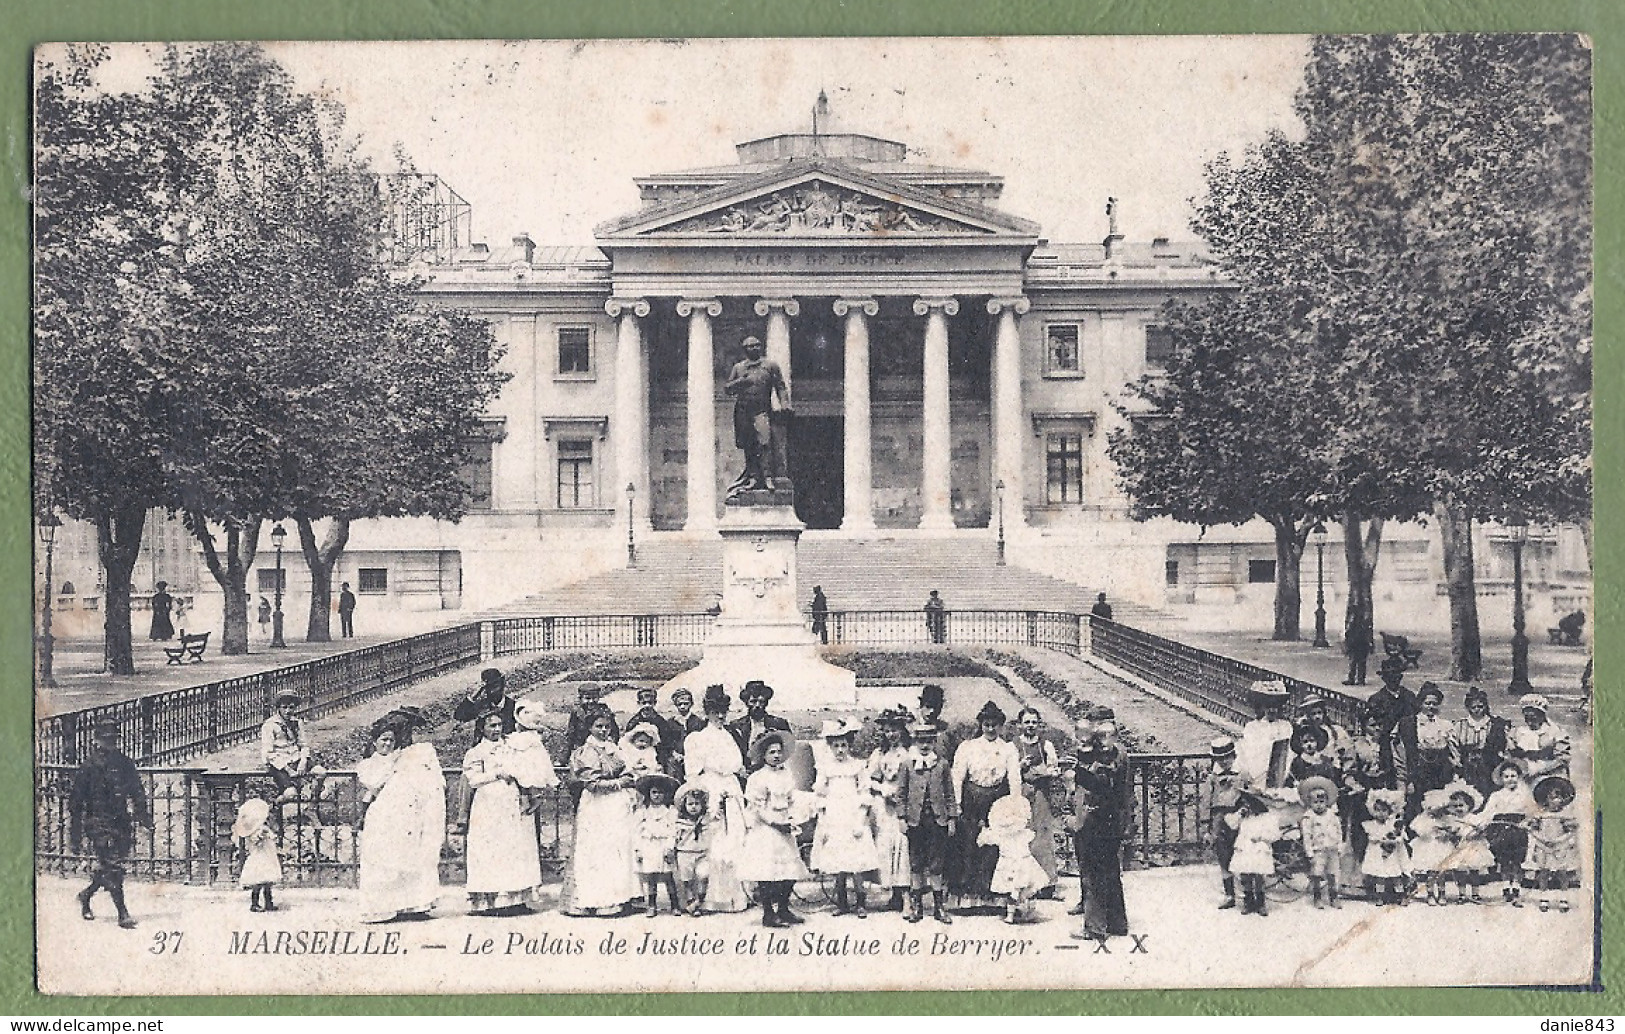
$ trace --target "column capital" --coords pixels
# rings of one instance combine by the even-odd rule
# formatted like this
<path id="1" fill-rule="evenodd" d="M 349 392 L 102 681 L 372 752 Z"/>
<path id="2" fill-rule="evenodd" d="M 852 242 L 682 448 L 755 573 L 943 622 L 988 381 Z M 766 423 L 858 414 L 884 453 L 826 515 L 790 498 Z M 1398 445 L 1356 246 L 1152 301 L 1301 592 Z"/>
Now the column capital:
<path id="1" fill-rule="evenodd" d="M 774 309 L 780 309 L 787 317 L 797 317 L 800 312 L 800 304 L 798 300 L 793 298 L 760 298 L 754 304 L 754 311 L 759 316 L 768 316 Z"/>
<path id="2" fill-rule="evenodd" d="M 832 305 L 835 315 L 844 317 L 852 310 L 861 311 L 865 316 L 874 317 L 878 315 L 879 306 L 877 300 L 873 298 L 837 298 Z"/>
<path id="3" fill-rule="evenodd" d="M 1007 308 L 1017 315 L 1022 315 L 1028 312 L 1031 307 L 1030 300 L 1025 296 L 1012 296 L 1008 297 L 992 297 L 986 304 L 987 312 L 992 315 L 999 315 Z"/>
<path id="4" fill-rule="evenodd" d="M 939 309 L 947 316 L 958 315 L 960 305 L 956 298 L 944 296 L 929 296 L 919 298 L 914 301 L 912 307 L 915 314 L 919 316 L 928 316 L 933 309 Z"/>
<path id="5" fill-rule="evenodd" d="M 650 304 L 647 298 L 631 297 L 611 297 L 605 303 L 605 312 L 612 317 L 620 317 L 625 311 L 639 318 L 647 317 L 650 312 Z"/>
<path id="6" fill-rule="evenodd" d="M 678 300 L 676 304 L 677 315 L 681 317 L 688 317 L 697 312 L 701 312 L 713 318 L 720 317 L 722 310 L 722 304 L 718 298 L 684 298 Z"/>

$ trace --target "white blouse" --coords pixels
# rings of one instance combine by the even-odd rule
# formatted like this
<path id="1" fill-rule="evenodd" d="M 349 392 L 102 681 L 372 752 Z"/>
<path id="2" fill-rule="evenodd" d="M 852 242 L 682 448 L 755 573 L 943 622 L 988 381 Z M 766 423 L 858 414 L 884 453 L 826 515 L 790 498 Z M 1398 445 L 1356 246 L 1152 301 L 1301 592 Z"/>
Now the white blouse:
<path id="1" fill-rule="evenodd" d="M 961 742 L 955 751 L 952 767 L 952 781 L 957 796 L 967 776 L 979 786 L 992 787 L 1007 779 L 1010 794 L 1020 794 L 1022 785 L 1019 753 L 1014 743 L 1002 739 L 988 740 L 983 736 Z"/>

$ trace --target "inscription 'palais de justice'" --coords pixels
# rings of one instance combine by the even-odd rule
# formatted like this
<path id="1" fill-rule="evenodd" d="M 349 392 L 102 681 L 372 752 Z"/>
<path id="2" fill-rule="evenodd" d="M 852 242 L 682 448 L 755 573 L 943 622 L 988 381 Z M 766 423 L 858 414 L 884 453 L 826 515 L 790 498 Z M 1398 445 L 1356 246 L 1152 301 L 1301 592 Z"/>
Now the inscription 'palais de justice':
<path id="1" fill-rule="evenodd" d="M 747 267 L 789 268 L 825 267 L 838 268 L 868 268 L 901 266 L 905 260 L 904 254 L 869 251 L 845 252 L 778 253 L 746 251 L 735 251 L 732 258 L 736 266 Z"/>

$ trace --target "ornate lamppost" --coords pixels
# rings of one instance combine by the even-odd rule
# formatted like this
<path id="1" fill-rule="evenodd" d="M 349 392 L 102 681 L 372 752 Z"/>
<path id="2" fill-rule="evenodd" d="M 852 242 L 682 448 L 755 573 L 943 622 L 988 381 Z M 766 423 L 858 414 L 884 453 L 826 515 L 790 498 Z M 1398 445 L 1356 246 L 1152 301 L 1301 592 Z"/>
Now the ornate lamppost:
<path id="1" fill-rule="evenodd" d="M 636 491 L 635 483 L 629 481 L 626 487 L 627 513 L 627 564 L 629 568 L 636 566 L 634 523 L 635 525 L 634 502 Z"/>
<path id="2" fill-rule="evenodd" d="M 54 539 L 62 523 L 52 510 L 48 510 L 39 523 L 39 534 L 45 550 L 44 589 L 43 611 L 41 617 L 41 632 L 39 638 L 39 682 L 42 687 L 54 688 L 56 684 L 54 680 L 53 667 L 54 662 L 53 607 L 54 584 L 53 577 Z"/>
<path id="3" fill-rule="evenodd" d="M 1528 677 L 1528 651 L 1529 645 L 1525 627 L 1523 569 L 1523 550 L 1528 534 L 1528 524 L 1520 517 L 1511 521 L 1506 527 L 1513 554 L 1513 633 L 1511 641 L 1512 665 L 1512 676 L 1507 691 L 1514 696 L 1531 693 L 1533 688 Z"/>
<path id="4" fill-rule="evenodd" d="M 276 554 L 276 572 L 274 590 L 274 603 L 271 647 L 276 648 L 286 648 L 283 632 L 284 625 L 282 605 L 283 595 L 283 572 L 282 557 L 287 532 L 279 522 L 273 528 L 270 535 Z"/>
<path id="5" fill-rule="evenodd" d="M 1326 617 L 1324 583 L 1324 550 L 1327 538 L 1327 531 L 1324 524 L 1317 523 L 1311 533 L 1317 552 L 1317 591 L 1315 617 L 1315 636 L 1311 646 L 1318 648 L 1329 648 L 1329 643 L 1326 636 Z"/>
<path id="6" fill-rule="evenodd" d="M 997 565 L 1006 566 L 1006 549 L 1004 515 L 1004 504 L 1005 482 L 1001 479 L 995 483 L 997 512 Z"/>

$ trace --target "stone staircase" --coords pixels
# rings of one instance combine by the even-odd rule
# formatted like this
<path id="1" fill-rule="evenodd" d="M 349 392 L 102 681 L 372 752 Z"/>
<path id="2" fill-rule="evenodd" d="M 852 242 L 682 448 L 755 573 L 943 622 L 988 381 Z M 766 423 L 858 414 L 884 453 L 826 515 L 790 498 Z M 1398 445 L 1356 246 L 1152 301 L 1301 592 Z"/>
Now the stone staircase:
<path id="1" fill-rule="evenodd" d="M 1092 589 L 1015 566 L 998 566 L 996 544 L 984 536 L 900 537 L 859 540 L 811 535 L 800 540 L 797 584 L 804 608 L 814 585 L 822 585 L 832 610 L 921 610 L 931 588 L 939 590 L 948 607 L 955 610 L 1044 610 L 1086 613 L 1096 597 Z M 638 545 L 638 567 L 612 571 L 502 606 L 492 615 L 703 613 L 721 588 L 721 541 L 655 535 Z M 1141 627 L 1166 624 L 1168 615 L 1127 601 L 1113 600 L 1116 620 Z"/>

